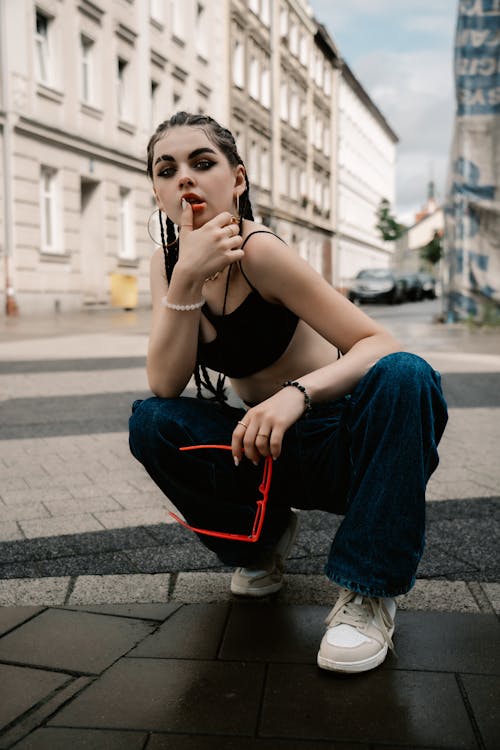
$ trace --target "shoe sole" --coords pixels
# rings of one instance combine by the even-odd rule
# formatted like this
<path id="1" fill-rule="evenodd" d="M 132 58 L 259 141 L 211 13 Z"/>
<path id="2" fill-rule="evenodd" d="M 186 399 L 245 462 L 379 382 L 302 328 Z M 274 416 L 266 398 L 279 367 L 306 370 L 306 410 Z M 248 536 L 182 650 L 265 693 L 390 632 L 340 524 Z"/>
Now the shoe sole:
<path id="1" fill-rule="evenodd" d="M 236 584 L 231 584 L 231 593 L 248 598 L 260 598 L 277 592 L 283 587 L 283 581 L 258 589 L 253 589 L 245 587 L 240 587 Z"/>
<path id="2" fill-rule="evenodd" d="M 359 673 L 373 669 L 383 663 L 388 653 L 388 646 L 386 643 L 382 649 L 372 656 L 367 659 L 354 662 L 339 662 L 323 657 L 318 651 L 317 659 L 317 663 L 320 668 L 331 671 L 346 673 Z M 389 631 L 391 639 L 395 629 L 393 626 Z"/>
<path id="3" fill-rule="evenodd" d="M 326 658 L 318 654 L 317 661 L 318 666 L 322 669 L 344 673 L 359 673 L 371 670 L 383 663 L 387 655 L 388 648 L 386 645 L 385 648 L 370 658 L 361 661 L 353 662 L 337 662 Z"/>
<path id="4" fill-rule="evenodd" d="M 231 580 L 230 591 L 235 595 L 253 598 L 261 598 L 277 592 L 282 588 L 284 581 L 280 581 L 265 587 L 252 589 L 235 584 Z M 291 528 L 291 533 L 290 540 L 286 548 L 280 553 L 284 561 L 286 560 L 292 548 L 298 534 L 299 526 L 299 517 L 297 513 L 293 512 L 293 519 L 290 524 Z"/>

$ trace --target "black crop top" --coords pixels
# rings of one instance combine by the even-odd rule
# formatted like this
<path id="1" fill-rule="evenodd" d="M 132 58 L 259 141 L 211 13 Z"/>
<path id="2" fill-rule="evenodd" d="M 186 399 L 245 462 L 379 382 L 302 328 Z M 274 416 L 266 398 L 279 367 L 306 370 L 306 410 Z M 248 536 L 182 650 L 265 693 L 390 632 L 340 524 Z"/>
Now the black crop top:
<path id="1" fill-rule="evenodd" d="M 198 356 L 201 363 L 207 367 L 231 377 L 240 378 L 251 375 L 271 365 L 284 353 L 292 338 L 298 323 L 298 316 L 283 306 L 266 301 L 252 285 L 239 265 L 243 275 L 252 290 L 235 311 L 228 314 L 218 315 L 214 314 L 205 303 L 201 311 L 216 329 L 216 339 L 207 343 L 200 342 L 198 348 Z M 251 236 L 258 233 L 270 233 L 265 230 L 259 230 L 248 235 L 243 243 L 242 248 Z"/>

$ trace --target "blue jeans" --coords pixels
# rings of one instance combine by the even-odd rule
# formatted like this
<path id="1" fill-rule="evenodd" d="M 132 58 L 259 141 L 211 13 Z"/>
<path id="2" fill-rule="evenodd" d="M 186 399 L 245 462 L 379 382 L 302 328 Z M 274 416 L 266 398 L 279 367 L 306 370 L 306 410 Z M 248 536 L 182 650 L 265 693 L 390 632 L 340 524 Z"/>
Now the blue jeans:
<path id="1" fill-rule="evenodd" d="M 255 544 L 199 535 L 200 540 L 228 566 L 245 566 L 257 561 L 273 549 L 289 522 L 290 508 L 322 510 L 345 516 L 331 545 L 325 572 L 333 582 L 368 596 L 396 596 L 407 592 L 415 583 L 415 574 L 424 549 L 425 529 L 425 487 L 438 462 L 437 446 L 447 423 L 447 412 L 438 374 L 420 357 L 407 353 L 395 353 L 382 358 L 369 370 L 350 395 L 332 401 L 313 405 L 312 411 L 285 432 L 281 457 L 274 462 L 268 508 L 261 538 Z M 235 468 L 230 452 L 207 450 L 180 452 L 179 446 L 209 443 L 230 444 L 232 431 L 245 412 L 241 409 L 187 397 L 164 399 L 154 397 L 134 402 L 130 425 L 130 449 L 152 478 L 193 527 L 247 534 L 252 525 L 262 468 L 244 460 Z"/>

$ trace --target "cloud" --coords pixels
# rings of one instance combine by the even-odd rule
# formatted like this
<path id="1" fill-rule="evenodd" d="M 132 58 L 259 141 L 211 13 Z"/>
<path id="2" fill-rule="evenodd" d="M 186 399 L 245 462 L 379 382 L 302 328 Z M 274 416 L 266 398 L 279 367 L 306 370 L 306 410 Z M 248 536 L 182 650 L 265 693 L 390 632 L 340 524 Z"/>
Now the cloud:
<path id="1" fill-rule="evenodd" d="M 414 212 L 420 209 L 425 200 L 428 181 L 432 171 L 439 194 L 444 197 L 447 168 L 454 116 L 453 46 L 458 0 L 414 0 L 410 3 L 398 0 L 311 0 L 316 18 L 326 25 L 354 73 L 399 137 L 397 172 L 397 212 Z"/>
<path id="2" fill-rule="evenodd" d="M 421 32 L 432 35 L 440 35 L 449 37 L 450 33 L 450 19 L 449 14 L 441 13 L 433 13 L 428 15 L 414 16 L 413 15 L 406 18 L 403 23 L 404 28 L 408 31 Z"/>
<path id="3" fill-rule="evenodd" d="M 449 61 L 443 51 L 427 51 L 400 53 L 370 53 L 356 62 L 356 73 L 374 101 L 384 114 L 400 138 L 398 149 L 397 184 L 397 211 L 405 210 L 411 203 L 418 209 L 425 200 L 427 183 L 432 173 L 442 198 L 444 194 L 446 175 L 454 113 L 454 101 L 453 82 Z"/>

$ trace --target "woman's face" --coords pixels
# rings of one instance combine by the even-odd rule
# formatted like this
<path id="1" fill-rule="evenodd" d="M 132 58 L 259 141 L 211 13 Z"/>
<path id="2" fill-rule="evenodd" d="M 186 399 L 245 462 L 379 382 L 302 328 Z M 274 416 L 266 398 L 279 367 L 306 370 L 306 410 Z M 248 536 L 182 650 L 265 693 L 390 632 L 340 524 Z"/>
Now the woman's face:
<path id="1" fill-rule="evenodd" d="M 201 128 L 190 126 L 176 126 L 169 130 L 155 145 L 153 155 L 153 189 L 158 205 L 174 223 L 180 224 L 183 198 L 193 205 L 193 222 L 195 229 L 223 211 L 235 212 L 234 201 L 236 194 L 241 195 L 245 188 L 244 169 L 241 164 L 234 168 L 229 164 L 226 156 L 212 143 Z"/>

